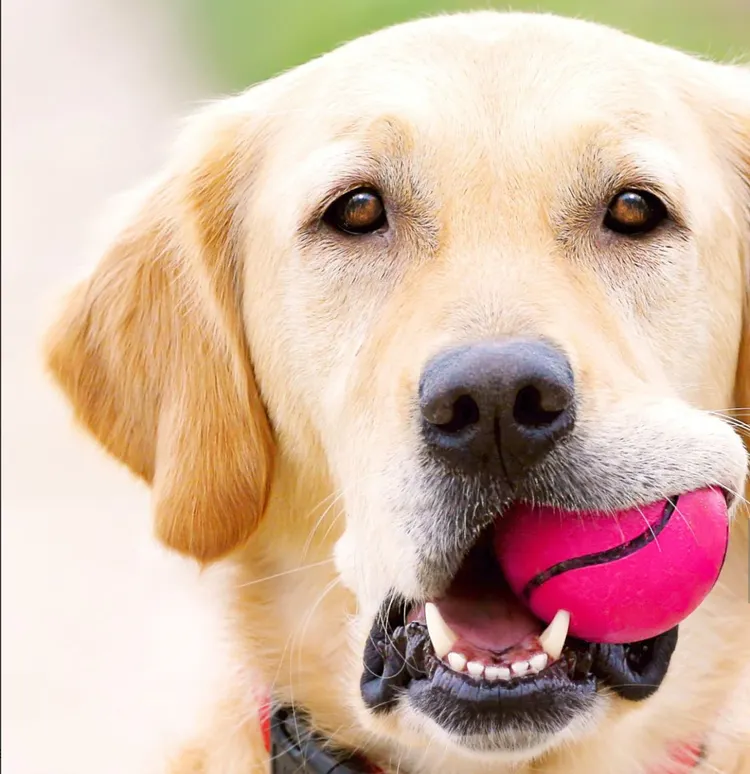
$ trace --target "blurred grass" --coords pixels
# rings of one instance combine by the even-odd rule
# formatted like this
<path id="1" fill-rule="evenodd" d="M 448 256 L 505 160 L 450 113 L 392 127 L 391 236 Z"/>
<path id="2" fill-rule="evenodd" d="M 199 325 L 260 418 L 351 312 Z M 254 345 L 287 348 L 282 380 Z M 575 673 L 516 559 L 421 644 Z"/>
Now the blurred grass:
<path id="1" fill-rule="evenodd" d="M 193 50 L 204 60 L 204 66 L 222 89 L 235 90 L 301 63 L 345 41 L 390 24 L 440 12 L 486 8 L 509 9 L 508 2 L 486 2 L 466 0 L 177 0 L 183 15 Z M 610 24 L 645 38 L 721 59 L 744 57 L 750 52 L 750 0 L 550 0 L 540 1 L 515 0 L 512 10 L 541 10 L 582 17 Z"/>

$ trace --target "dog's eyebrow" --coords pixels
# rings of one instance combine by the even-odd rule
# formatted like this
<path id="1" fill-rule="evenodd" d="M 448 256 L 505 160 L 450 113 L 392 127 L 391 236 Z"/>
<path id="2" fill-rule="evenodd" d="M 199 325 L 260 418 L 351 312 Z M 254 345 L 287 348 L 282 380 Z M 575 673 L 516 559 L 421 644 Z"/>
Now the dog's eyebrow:
<path id="1" fill-rule="evenodd" d="M 612 168 L 608 176 L 612 185 L 618 189 L 639 186 L 646 187 L 662 198 L 672 213 L 679 214 L 684 207 L 685 191 L 677 171 L 679 167 L 678 161 L 671 149 L 663 143 L 651 138 L 637 137 L 623 143 L 611 161 L 604 162 Z"/>
<path id="2" fill-rule="evenodd" d="M 412 145 L 412 132 L 408 122 L 387 112 L 379 115 L 362 116 L 341 126 L 331 141 L 313 151 L 295 171 L 298 180 L 304 191 L 304 212 L 299 215 L 298 222 L 306 222 L 321 215 L 324 210 L 336 197 L 357 186 L 368 185 L 386 191 L 400 190 L 411 178 L 408 159 Z"/>
<path id="3" fill-rule="evenodd" d="M 371 187 L 382 193 L 388 204 L 395 207 L 402 215 L 419 220 L 430 235 L 435 228 L 434 214 L 429 193 L 420 183 L 419 176 L 408 155 L 390 152 L 377 152 L 359 142 L 341 141 L 329 145 L 310 155 L 303 166 L 298 169 L 298 181 L 304 192 L 301 198 L 296 220 L 298 233 L 305 234 L 323 215 L 328 206 L 338 197 L 350 190 L 364 186 Z"/>
<path id="4" fill-rule="evenodd" d="M 573 219 L 582 213 L 590 212 L 592 206 L 603 206 L 622 189 L 646 189 L 663 200 L 672 218 L 679 226 L 687 227 L 688 219 L 685 188 L 678 172 L 680 164 L 678 159 L 668 145 L 652 137 L 636 135 L 627 139 L 613 139 L 607 128 L 604 132 L 592 132 L 586 144 L 579 152 L 575 181 L 570 188 L 573 198 L 568 201 L 559 217 L 562 221 Z"/>
<path id="5" fill-rule="evenodd" d="M 396 159 L 389 156 L 377 157 L 361 144 L 348 141 L 342 141 L 328 146 L 311 155 L 303 179 L 311 181 L 306 186 L 305 198 L 313 210 L 323 210 L 338 196 L 355 187 L 367 185 L 377 189 L 386 188 L 386 181 L 397 178 Z"/>

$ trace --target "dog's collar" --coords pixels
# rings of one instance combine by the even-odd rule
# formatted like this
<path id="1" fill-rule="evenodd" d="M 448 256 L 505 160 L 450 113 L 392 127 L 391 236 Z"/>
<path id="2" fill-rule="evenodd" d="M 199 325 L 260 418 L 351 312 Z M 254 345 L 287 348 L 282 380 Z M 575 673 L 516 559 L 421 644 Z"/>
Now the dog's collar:
<path id="1" fill-rule="evenodd" d="M 260 721 L 265 747 L 270 756 L 270 774 L 384 774 L 382 770 L 365 760 L 352 754 L 335 754 L 326 748 L 325 741 L 313 731 L 300 713 L 287 707 L 277 706 L 267 699 L 260 709 Z"/>
<path id="2" fill-rule="evenodd" d="M 380 768 L 357 756 L 349 754 L 336 755 L 326 748 L 325 741 L 313 731 L 301 714 L 290 708 L 274 705 L 269 696 L 260 706 L 260 723 L 265 747 L 270 756 L 270 774 L 385 774 Z M 697 768 L 704 757 L 704 746 L 686 743 L 678 745 L 671 751 L 669 764 L 655 769 L 650 774 L 687 774 Z"/>

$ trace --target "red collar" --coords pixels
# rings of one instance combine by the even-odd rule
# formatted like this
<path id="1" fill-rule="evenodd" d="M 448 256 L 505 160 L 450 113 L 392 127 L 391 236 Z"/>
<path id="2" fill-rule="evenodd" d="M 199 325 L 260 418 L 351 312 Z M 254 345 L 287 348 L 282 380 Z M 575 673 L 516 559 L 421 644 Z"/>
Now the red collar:
<path id="1" fill-rule="evenodd" d="M 300 758 L 290 760 L 294 768 L 286 767 L 283 760 L 284 756 L 293 757 L 292 751 L 285 748 L 280 749 L 275 746 L 276 726 L 276 719 L 269 694 L 264 700 L 259 709 L 259 719 L 265 748 L 268 753 L 274 752 L 272 758 L 276 761 L 275 768 L 271 769 L 271 773 L 291 771 L 334 771 L 330 767 L 319 769 L 313 766 L 306 768 L 300 768 Z M 653 770 L 652 774 L 687 774 L 697 768 L 704 756 L 703 746 L 690 743 L 678 744 L 672 749 L 669 764 Z M 382 770 L 372 764 L 365 762 L 363 767 L 349 768 L 345 765 L 335 766 L 335 772 L 369 772 L 369 774 L 385 774 Z M 311 738 L 308 733 L 307 740 Z"/>

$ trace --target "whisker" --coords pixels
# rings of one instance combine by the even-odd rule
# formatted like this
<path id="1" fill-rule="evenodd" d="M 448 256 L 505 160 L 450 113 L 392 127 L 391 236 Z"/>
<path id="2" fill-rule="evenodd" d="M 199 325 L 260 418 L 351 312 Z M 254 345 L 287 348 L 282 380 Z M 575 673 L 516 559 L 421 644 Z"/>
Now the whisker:
<path id="1" fill-rule="evenodd" d="M 710 486 L 711 485 L 725 489 L 726 491 L 734 497 L 739 504 L 747 506 L 750 506 L 750 501 L 743 495 L 745 494 L 738 491 L 733 488 L 720 483 L 720 482 L 714 480 L 710 482 Z"/>
<path id="2" fill-rule="evenodd" d="M 674 509 L 675 513 L 679 516 L 692 534 L 696 544 L 699 544 L 697 537 L 690 523 L 685 516 L 680 510 L 679 505 L 679 499 L 675 504 Z"/>
<path id="3" fill-rule="evenodd" d="M 380 475 L 379 471 L 374 471 L 358 477 L 347 486 L 341 489 L 335 491 L 325 497 L 308 512 L 307 519 L 319 508 L 323 506 L 326 502 L 330 500 L 330 504 L 326 507 L 310 532 L 303 548 L 302 557 L 305 558 L 312 545 L 313 540 L 317 531 L 328 514 L 335 505 L 339 502 L 350 492 L 369 479 L 377 477 Z M 324 540 L 343 513 L 339 513 L 328 528 L 324 536 Z"/>
<path id="4" fill-rule="evenodd" d="M 640 506 L 636 506 L 638 511 L 652 536 L 655 543 L 660 553 L 662 550 L 660 546 L 657 534 L 654 531 L 653 527 L 648 520 Z"/>
<path id="5" fill-rule="evenodd" d="M 332 557 L 327 559 L 287 570 L 237 585 L 237 589 L 245 588 L 287 576 L 333 563 L 334 559 Z"/>
<path id="6" fill-rule="evenodd" d="M 327 584 L 307 614 L 301 628 L 293 631 L 292 644 L 290 649 L 289 668 L 289 690 L 293 705 L 294 703 L 294 660 L 295 642 L 298 642 L 297 649 L 298 653 L 297 668 L 297 673 L 302 673 L 302 647 L 305 634 L 315 612 L 322 601 L 339 583 L 340 579 L 337 577 Z M 295 731 L 299 737 L 299 733 L 297 716 L 295 713 Z"/>
<path id="7" fill-rule="evenodd" d="M 302 648 L 307 630 L 311 622 L 313 617 L 319 606 L 328 595 L 340 584 L 341 580 L 339 577 L 335 577 L 328 583 L 308 612 L 303 623 L 299 638 L 298 657 L 298 671 L 302 671 L 302 666 L 301 662 L 302 654 Z"/>

